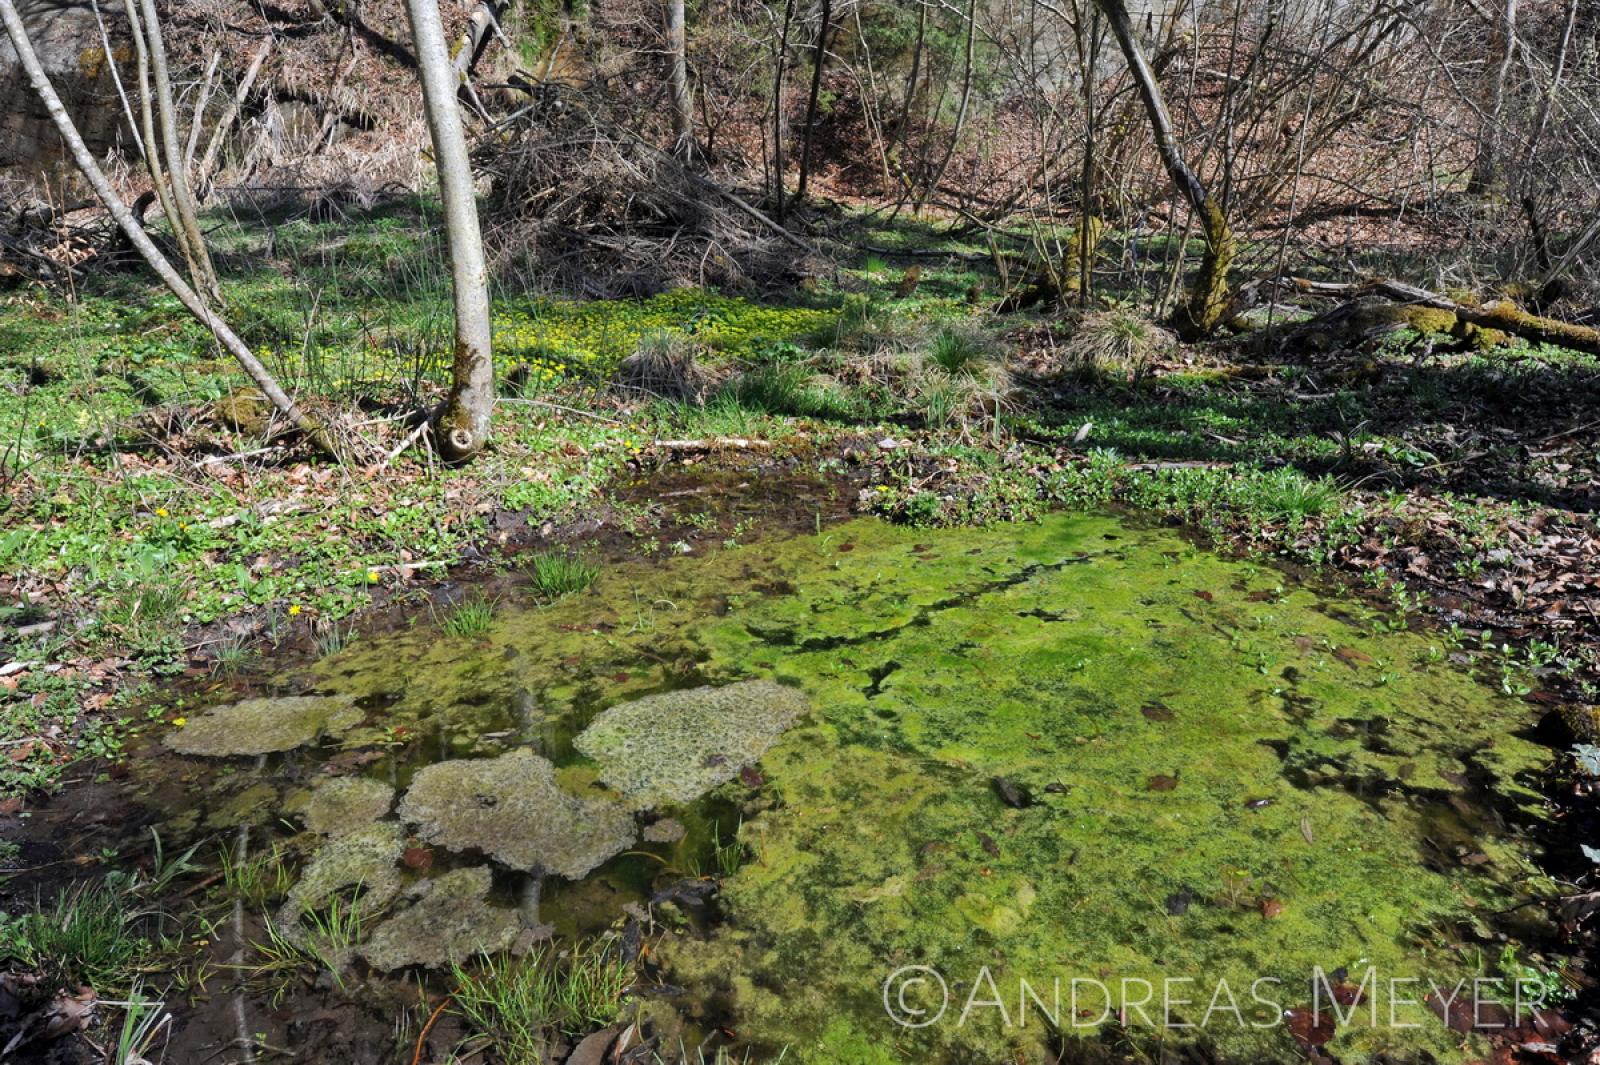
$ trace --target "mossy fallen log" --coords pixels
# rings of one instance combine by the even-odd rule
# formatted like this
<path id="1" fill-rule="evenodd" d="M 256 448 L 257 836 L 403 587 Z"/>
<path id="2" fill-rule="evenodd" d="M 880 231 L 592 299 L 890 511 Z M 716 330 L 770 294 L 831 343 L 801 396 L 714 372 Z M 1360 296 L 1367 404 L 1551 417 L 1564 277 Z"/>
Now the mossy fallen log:
<path id="1" fill-rule="evenodd" d="M 1380 296 L 1399 303 L 1450 313 L 1460 323 L 1467 323 L 1481 330 L 1494 330 L 1536 343 L 1547 343 L 1593 354 L 1600 354 L 1600 330 L 1570 322 L 1539 316 L 1523 310 L 1510 300 L 1499 300 L 1480 305 L 1463 303 L 1422 288 L 1387 279 L 1353 283 L 1323 282 L 1291 277 L 1288 282 L 1298 291 L 1305 294 L 1347 299 Z"/>

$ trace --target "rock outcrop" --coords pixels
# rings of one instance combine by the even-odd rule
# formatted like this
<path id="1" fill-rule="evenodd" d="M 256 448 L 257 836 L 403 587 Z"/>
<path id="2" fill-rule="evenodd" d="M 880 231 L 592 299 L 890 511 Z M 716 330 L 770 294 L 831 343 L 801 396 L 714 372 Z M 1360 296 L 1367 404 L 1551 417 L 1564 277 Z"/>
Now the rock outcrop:
<path id="1" fill-rule="evenodd" d="M 110 58 L 115 58 L 122 70 L 132 70 L 132 53 L 123 6 L 116 0 L 103 0 L 100 7 L 114 55 L 108 56 L 89 0 L 19 0 L 18 8 L 40 61 L 91 150 L 100 155 L 123 139 L 123 115 L 112 76 Z M 53 184 L 60 176 L 76 174 L 49 117 L 32 90 L 8 39 L 0 32 L 0 99 L 7 102 L 0 110 L 0 174 L 32 185 L 45 175 Z"/>

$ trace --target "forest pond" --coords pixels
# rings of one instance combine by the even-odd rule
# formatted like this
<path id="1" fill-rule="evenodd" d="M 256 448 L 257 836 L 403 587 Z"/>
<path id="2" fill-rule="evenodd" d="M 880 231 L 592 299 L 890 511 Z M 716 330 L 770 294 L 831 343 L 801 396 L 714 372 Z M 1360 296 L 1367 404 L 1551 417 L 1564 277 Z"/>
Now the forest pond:
<path id="1" fill-rule="evenodd" d="M 1497 935 L 1540 935 L 1511 925 L 1537 880 L 1538 771 L 1550 754 L 1527 737 L 1528 708 L 1463 674 L 1442 634 L 1406 632 L 1357 600 L 1327 598 L 1270 567 L 1220 559 L 1174 533 L 1103 516 L 1056 515 L 1035 524 L 976 530 L 909 530 L 866 518 L 673 560 L 610 565 L 589 590 L 545 604 L 503 595 L 485 634 L 450 637 L 428 618 L 276 679 L 273 689 L 218 693 L 132 766 L 129 782 L 172 840 L 216 833 L 294 854 L 295 883 L 267 914 L 287 935 L 313 935 L 316 916 L 339 901 L 364 910 L 363 939 L 341 960 L 362 973 L 417 971 L 484 948 L 504 952 L 622 929 L 645 948 L 638 1005 L 660 1032 L 731 1032 L 754 1060 L 831 1063 L 1035 1060 L 1120 1018 L 1133 1038 L 1205 1043 L 1224 1059 L 1297 1059 L 1311 1043 L 1340 1058 L 1468 1059 L 1486 1045 L 1450 1029 L 1423 1000 L 1430 987 L 1496 975 Z M 1335 1027 L 1305 1022 L 1319 970 L 1353 1009 Z"/>

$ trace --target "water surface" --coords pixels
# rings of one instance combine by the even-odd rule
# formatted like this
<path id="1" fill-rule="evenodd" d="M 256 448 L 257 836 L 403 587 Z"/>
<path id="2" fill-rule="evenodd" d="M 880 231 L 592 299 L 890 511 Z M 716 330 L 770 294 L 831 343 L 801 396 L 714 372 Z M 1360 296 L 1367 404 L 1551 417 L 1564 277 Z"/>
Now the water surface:
<path id="1" fill-rule="evenodd" d="M 1389 999 L 1493 972 L 1494 938 L 1534 877 L 1535 773 L 1549 754 L 1522 736 L 1527 710 L 1453 668 L 1440 637 L 1393 631 L 1361 603 L 1329 599 L 1270 568 L 1220 559 L 1175 535 L 1100 516 L 1060 515 L 1036 524 L 976 530 L 912 530 L 867 519 L 665 562 L 612 565 L 589 591 L 545 605 L 515 592 L 501 599 L 491 631 L 476 640 L 443 636 L 429 617 L 280 680 L 281 692 L 348 696 L 362 715 L 311 746 L 254 759 L 163 756 L 140 769 L 147 800 L 192 829 L 250 826 L 297 841 L 312 864 L 325 840 L 298 830 L 311 793 L 333 776 L 374 778 L 402 797 L 425 765 L 528 751 L 549 762 L 561 790 L 580 804 L 626 804 L 638 828 L 671 820 L 684 827 L 681 841 L 640 840 L 580 879 L 546 878 L 536 919 L 559 935 L 588 934 L 632 918 L 668 885 L 696 876 L 722 880 L 715 919 L 673 902 L 649 908 L 647 973 L 663 989 L 640 1000 L 663 1031 L 729 1030 L 762 1061 L 885 1062 L 1040 1060 L 1076 1038 L 1093 1038 L 1104 1003 L 1088 988 L 1079 1014 L 1017 1016 L 1022 979 L 1050 1005 L 1052 985 L 1092 979 L 1121 997 L 1130 979 L 1158 988 L 1147 1014 L 1160 1024 L 1162 982 L 1178 979 L 1176 1021 L 1198 1022 L 1224 979 L 1239 1007 L 1198 1030 L 1142 1028 L 1135 1010 L 1133 1040 L 1202 1041 L 1223 1057 L 1253 1060 L 1302 1056 L 1282 1011 L 1307 1005 L 1312 973 L 1423 980 L 1394 995 L 1382 984 L 1379 1016 L 1340 1025 L 1328 1049 L 1339 1056 L 1459 1059 L 1483 1049 L 1444 1028 L 1424 1005 L 1401 1005 L 1391 1026 Z M 576 738 L 604 711 L 648 696 L 757 680 L 801 691 L 810 709 L 751 765 L 733 717 L 706 716 L 706 736 L 672 739 L 722 782 L 696 802 L 629 802 Z M 390 830 L 430 864 L 398 867 L 397 906 L 449 869 L 488 864 L 494 875 L 488 906 L 527 911 L 527 877 L 477 848 L 418 838 L 415 823 Z M 906 965 L 936 970 L 951 991 L 950 1013 L 922 1029 L 898 1026 L 885 1010 L 884 979 Z M 668 743 L 643 718 L 639 745 Z M 903 1001 L 932 1010 L 926 984 Z"/>

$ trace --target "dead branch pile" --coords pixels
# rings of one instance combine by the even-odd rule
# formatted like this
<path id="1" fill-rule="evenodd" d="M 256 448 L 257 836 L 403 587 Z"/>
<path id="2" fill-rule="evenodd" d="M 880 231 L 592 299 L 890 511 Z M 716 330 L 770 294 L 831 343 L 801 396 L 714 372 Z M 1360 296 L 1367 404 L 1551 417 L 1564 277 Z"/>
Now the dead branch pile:
<path id="1" fill-rule="evenodd" d="M 79 211 L 83 204 L 69 204 L 65 210 L 39 199 L 19 185 L 0 186 L 0 290 L 30 283 L 61 287 L 92 264 L 115 263 L 126 258 L 117 229 L 103 213 Z"/>
<path id="2" fill-rule="evenodd" d="M 535 287 L 599 298 L 649 295 L 684 284 L 765 291 L 792 285 L 810 273 L 806 244 L 736 195 L 625 129 L 596 115 L 575 92 L 548 88 L 544 97 L 483 137 L 474 155 L 475 168 L 492 180 L 485 236 L 497 269 Z"/>

